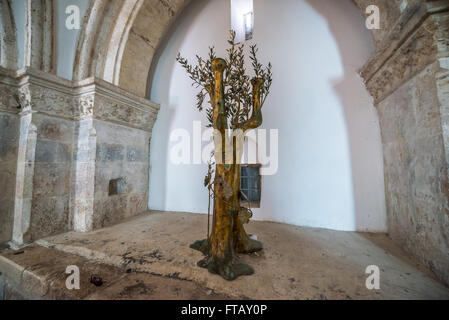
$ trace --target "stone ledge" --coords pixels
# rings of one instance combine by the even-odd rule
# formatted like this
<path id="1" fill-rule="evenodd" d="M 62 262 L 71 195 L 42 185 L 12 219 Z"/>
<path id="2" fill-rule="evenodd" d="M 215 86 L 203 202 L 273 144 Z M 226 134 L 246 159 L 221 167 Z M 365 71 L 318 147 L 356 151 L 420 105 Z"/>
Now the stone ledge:
<path id="1" fill-rule="evenodd" d="M 17 70 L 11 70 L 0 68 L 0 90 L 6 93 L 0 98 L 0 111 L 18 114 L 25 110 L 41 113 L 60 118 L 72 120 L 78 120 L 90 117 L 96 119 L 126 126 L 151 132 L 160 106 L 155 103 L 122 89 L 103 80 L 94 77 L 79 81 L 70 81 L 45 72 L 29 68 Z"/>
<path id="2" fill-rule="evenodd" d="M 105 289 L 111 284 L 123 278 L 127 274 L 122 270 L 104 265 L 92 263 L 85 259 L 78 256 L 68 254 L 39 246 L 33 245 L 22 249 L 23 253 L 15 256 L 13 251 L 7 251 L 0 256 L 0 270 L 5 283 L 5 298 L 8 299 L 8 296 L 19 297 L 26 299 L 56 299 L 60 300 L 71 299 L 83 299 L 92 294 L 100 292 Z M 79 267 L 80 273 L 80 290 L 67 290 L 65 283 L 68 276 L 65 272 L 68 265 L 75 265 Z M 90 274 L 98 275 L 102 277 L 104 285 L 98 288 L 90 283 Z M 8 291 L 13 291 L 9 295 Z"/>
<path id="3" fill-rule="evenodd" d="M 24 267 L 19 265 L 13 261 L 5 257 L 0 255 L 0 271 L 2 275 L 3 276 L 14 283 L 15 284 L 20 284 L 22 280 L 22 275 L 25 269 Z"/>
<path id="4" fill-rule="evenodd" d="M 34 244 L 23 249 L 21 254 L 15 255 L 13 251 L 4 251 L 0 253 L 0 300 L 16 300 L 20 299 L 41 300 L 77 300 L 84 299 L 88 300 L 121 299 L 228 299 L 232 297 L 225 295 L 220 295 L 207 288 L 188 281 L 160 275 L 127 271 L 123 268 L 119 268 L 102 263 L 95 263 L 90 259 Z M 66 267 L 70 265 L 78 266 L 80 271 L 80 290 L 70 290 L 66 288 L 66 280 L 69 275 L 65 273 Z M 97 287 L 90 282 L 90 275 L 101 276 L 103 284 Z M 16 281 L 17 273 L 21 274 L 20 281 Z"/>

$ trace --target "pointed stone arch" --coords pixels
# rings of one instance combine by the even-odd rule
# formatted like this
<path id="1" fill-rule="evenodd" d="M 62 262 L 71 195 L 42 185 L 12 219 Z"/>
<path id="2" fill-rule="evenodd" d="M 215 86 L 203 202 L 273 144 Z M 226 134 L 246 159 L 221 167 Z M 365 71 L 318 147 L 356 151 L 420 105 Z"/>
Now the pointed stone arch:
<path id="1" fill-rule="evenodd" d="M 75 58 L 73 77 L 74 80 L 80 80 L 94 76 L 102 79 L 114 84 L 118 84 L 119 75 L 121 60 L 127 41 L 130 29 L 142 5 L 144 0 L 115 1 L 103 0 L 92 0 L 85 16 L 83 27 L 80 33 L 78 40 Z"/>
<path id="2" fill-rule="evenodd" d="M 146 90 L 146 81 L 155 50 L 168 26 L 175 18 L 187 1 L 181 0 L 132 0 L 123 2 L 104 0 L 92 0 L 86 14 L 82 29 L 78 40 L 74 66 L 73 80 L 81 80 L 94 76 L 115 84 L 126 90 L 144 97 Z"/>

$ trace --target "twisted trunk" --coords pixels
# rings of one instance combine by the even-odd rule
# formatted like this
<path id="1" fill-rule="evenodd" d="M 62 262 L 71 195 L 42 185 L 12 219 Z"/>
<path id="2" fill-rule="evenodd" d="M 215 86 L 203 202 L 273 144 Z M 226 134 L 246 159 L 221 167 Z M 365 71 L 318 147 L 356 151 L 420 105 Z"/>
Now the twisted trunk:
<path id="1" fill-rule="evenodd" d="M 214 71 L 214 87 L 211 91 L 211 101 L 213 108 L 215 154 L 216 168 L 215 173 L 213 214 L 212 231 L 209 239 L 198 241 L 190 246 L 204 253 L 206 257 L 197 264 L 201 267 L 207 268 L 212 273 L 220 274 L 225 279 L 232 280 L 241 275 L 250 275 L 255 271 L 248 265 L 239 263 L 235 253 L 248 253 L 262 250 L 262 244 L 249 238 L 244 229 L 242 222 L 239 218 L 240 206 L 240 183 L 241 167 L 237 160 L 241 158 L 242 150 L 242 143 L 237 143 L 237 137 L 232 137 L 232 163 L 226 163 L 225 154 L 225 147 L 228 142 L 226 137 L 227 121 L 224 103 L 223 72 L 226 67 L 226 62 L 222 59 L 216 59 L 211 63 Z M 259 92 L 261 83 L 260 79 L 254 79 L 253 84 L 253 113 L 251 118 L 246 122 L 242 124 L 242 131 L 258 127 L 262 121 L 260 106 Z"/>

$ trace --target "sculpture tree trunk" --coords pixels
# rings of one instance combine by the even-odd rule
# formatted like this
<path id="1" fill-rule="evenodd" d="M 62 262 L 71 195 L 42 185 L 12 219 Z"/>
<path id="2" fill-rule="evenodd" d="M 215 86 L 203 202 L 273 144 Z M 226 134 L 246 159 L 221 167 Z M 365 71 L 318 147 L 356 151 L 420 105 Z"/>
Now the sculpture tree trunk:
<path id="1" fill-rule="evenodd" d="M 212 273 L 220 274 L 225 279 L 232 280 L 241 275 L 249 275 L 255 272 L 250 266 L 237 262 L 236 253 L 249 253 L 258 251 L 262 249 L 262 243 L 249 238 L 245 231 L 239 215 L 241 209 L 240 204 L 240 191 L 241 167 L 237 160 L 241 158 L 243 137 L 245 131 L 259 127 L 262 122 L 262 116 L 260 108 L 260 88 L 263 83 L 263 79 L 255 78 L 251 81 L 253 88 L 253 110 L 251 118 L 238 126 L 239 133 L 231 139 L 227 138 L 228 123 L 225 110 L 223 78 L 223 73 L 226 68 L 225 60 L 219 58 L 212 60 L 212 69 L 214 73 L 214 88 L 210 88 L 209 92 L 213 109 L 213 118 L 215 153 L 214 152 L 216 166 L 215 171 L 212 231 L 209 239 L 196 242 L 190 246 L 204 253 L 206 257 L 197 264 L 201 267 L 207 268 Z M 232 156 L 225 157 L 225 145 L 232 146 Z"/>

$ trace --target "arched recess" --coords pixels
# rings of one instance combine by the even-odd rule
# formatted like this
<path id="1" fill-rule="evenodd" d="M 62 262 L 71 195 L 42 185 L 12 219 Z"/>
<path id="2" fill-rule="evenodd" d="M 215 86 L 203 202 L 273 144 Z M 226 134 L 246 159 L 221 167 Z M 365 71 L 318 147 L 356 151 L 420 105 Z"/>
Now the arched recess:
<path id="1" fill-rule="evenodd" d="M 5 67 L 3 68 L 13 69 L 17 68 L 17 56 L 18 54 L 16 32 L 16 28 L 11 6 L 11 0 L 0 0 L 0 66 Z"/>
<path id="2" fill-rule="evenodd" d="M 449 91 L 449 31 L 449 1 L 415 0 L 352 0 L 366 17 L 372 13 L 366 10 L 369 5 L 377 5 L 380 15 L 380 29 L 370 31 L 377 49 L 361 69 L 360 73 L 377 109 L 382 135 L 382 140 L 388 227 L 389 236 L 404 249 L 431 269 L 445 282 L 449 284 L 448 235 L 449 189 L 447 169 L 449 162 L 448 100 L 446 95 Z M 154 138 L 163 136 L 170 130 L 154 132 Z M 161 110 L 170 110 L 170 104 L 164 102 Z M 173 117 L 167 115 L 165 119 L 172 124 Z M 319 0 L 306 0 L 310 4 L 319 3 Z M 138 80 L 136 77 L 130 84 L 135 85 Z M 160 165 L 153 165 L 158 170 L 163 170 Z M 348 97 L 353 100 L 353 93 L 349 92 Z M 166 70 L 161 75 L 169 74 L 171 70 Z M 327 1 L 321 1 L 321 5 L 325 6 Z M 156 149 L 161 153 L 160 143 Z M 152 146 L 158 145 L 155 138 Z M 152 181 L 157 181 L 153 174 Z M 173 53 L 170 60 L 174 60 Z"/>
<path id="3" fill-rule="evenodd" d="M 279 129 L 278 155 L 279 169 L 273 176 L 264 177 L 264 203 L 255 212 L 255 218 L 301 225 L 309 225 L 350 230 L 385 230 L 385 216 L 383 190 L 382 152 L 377 118 L 369 96 L 357 74 L 358 70 L 374 50 L 369 31 L 363 28 L 364 20 L 358 8 L 348 0 L 336 5 L 333 1 L 307 1 L 283 0 L 276 4 L 266 0 L 254 3 L 256 26 L 253 40 L 246 44 L 259 43 L 262 62 L 273 62 L 274 84 L 269 101 L 264 113 L 264 129 Z M 208 209 L 203 207 L 201 188 L 182 184 L 206 169 L 186 166 L 172 166 L 166 154 L 170 154 L 171 146 L 168 136 L 177 128 L 183 128 L 193 136 L 192 122 L 204 119 L 188 106 L 194 103 L 195 90 L 191 89 L 184 72 L 175 61 L 177 52 L 194 60 L 195 54 L 205 55 L 207 46 L 213 44 L 219 54 L 225 53 L 230 4 L 225 1 L 205 1 L 196 2 L 186 9 L 172 28 L 162 52 L 154 77 L 152 92 L 146 96 L 161 104 L 158 123 L 153 132 L 151 168 L 156 168 L 150 175 L 150 208 L 155 210 L 203 212 Z M 173 192 L 177 187 L 188 191 L 185 198 L 179 197 L 173 202 Z M 320 201 L 314 201 L 314 194 L 320 194 L 327 204 L 332 203 L 328 208 L 319 207 Z M 283 197 L 287 194 L 296 203 L 287 209 L 288 199 Z M 371 163 L 371 171 L 364 173 L 365 163 Z M 173 184 L 172 177 L 181 177 L 176 188 Z M 326 53 L 326 60 L 319 59 L 321 51 Z M 289 117 L 278 116 L 280 108 Z M 316 150 L 312 145 L 320 145 L 319 152 L 314 156 Z M 313 192 L 313 186 L 327 186 Z M 300 184 L 295 184 L 292 177 L 301 180 Z M 205 31 L 212 20 L 216 24 Z M 334 168 L 324 175 L 325 168 Z M 339 177 L 331 176 L 336 172 L 340 173 Z M 326 164 L 327 159 L 333 159 L 332 163 Z M 297 61 L 286 65 L 285 61 Z M 331 141 L 330 137 L 342 137 Z M 338 216 L 334 224 L 329 222 Z M 294 79 L 292 74 L 301 75 Z M 314 120 L 314 114 L 321 115 Z M 330 199 L 337 194 L 334 201 Z M 318 37 L 320 42 L 313 41 Z M 277 192 L 285 188 L 285 192 Z"/>

